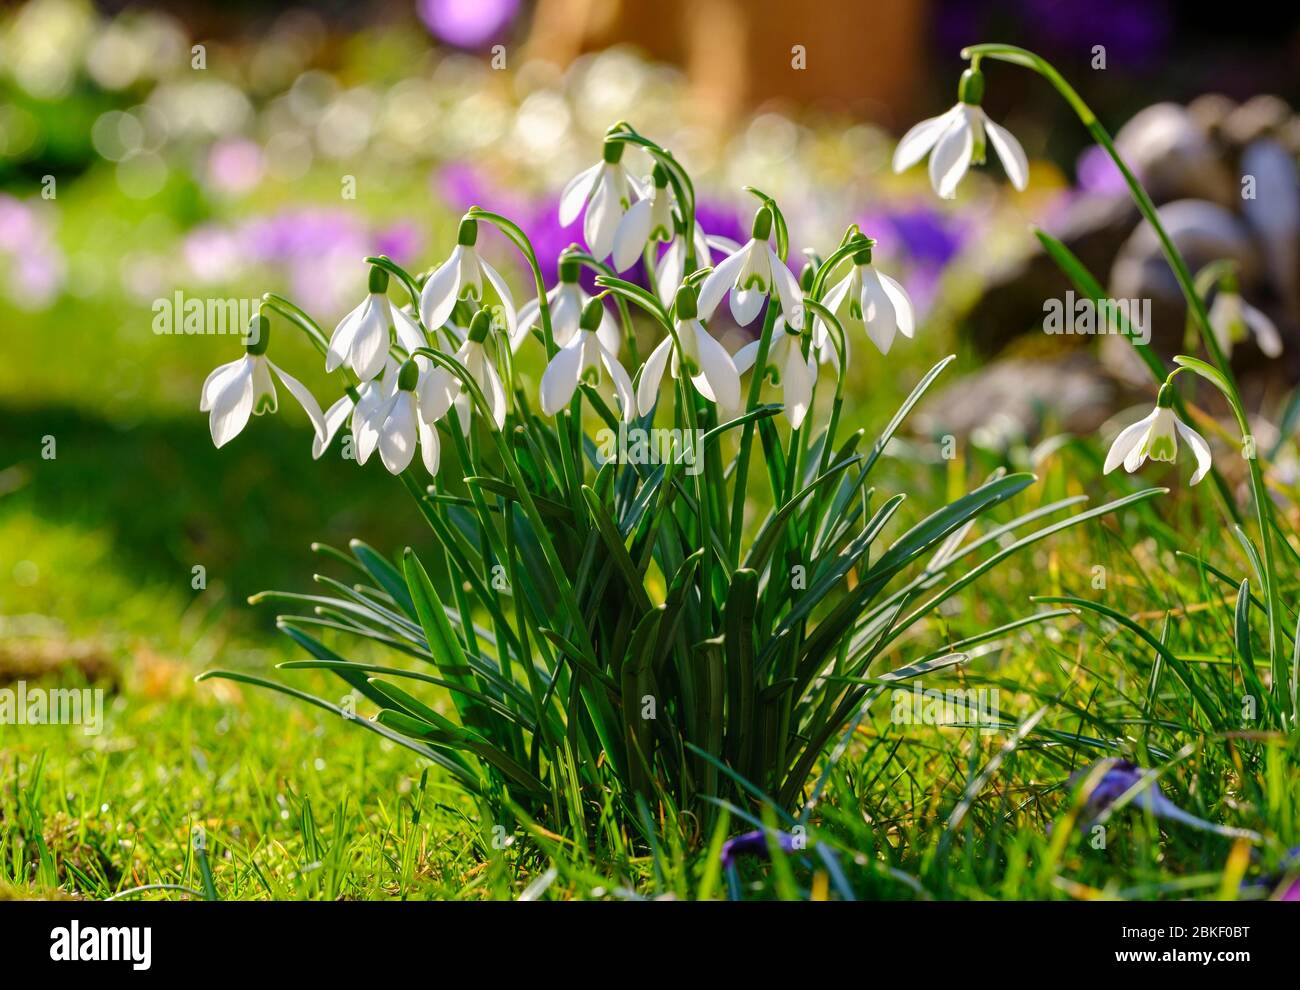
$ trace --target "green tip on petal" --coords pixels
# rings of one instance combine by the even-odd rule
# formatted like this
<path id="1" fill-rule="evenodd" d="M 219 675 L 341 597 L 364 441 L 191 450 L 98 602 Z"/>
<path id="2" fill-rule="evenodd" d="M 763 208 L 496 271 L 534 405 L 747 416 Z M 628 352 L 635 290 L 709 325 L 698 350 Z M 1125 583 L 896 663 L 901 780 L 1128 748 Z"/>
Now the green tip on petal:
<path id="1" fill-rule="evenodd" d="M 461 221 L 458 230 L 457 241 L 460 246 L 468 247 L 476 244 L 478 228 L 478 224 L 476 220 L 471 218 L 466 218 Z"/>

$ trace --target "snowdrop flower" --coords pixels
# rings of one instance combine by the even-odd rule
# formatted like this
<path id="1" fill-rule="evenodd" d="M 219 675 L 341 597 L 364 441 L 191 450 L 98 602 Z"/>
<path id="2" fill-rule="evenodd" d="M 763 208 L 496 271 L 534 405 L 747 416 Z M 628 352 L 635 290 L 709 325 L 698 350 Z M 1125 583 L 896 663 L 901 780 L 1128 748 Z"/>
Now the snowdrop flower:
<path id="1" fill-rule="evenodd" d="M 626 146 L 622 141 L 606 140 L 603 151 L 603 160 L 580 173 L 567 184 L 560 195 L 559 220 L 562 227 L 570 225 L 585 208 L 583 226 L 584 238 L 593 256 L 602 261 L 609 257 L 613 249 L 620 223 L 633 204 L 633 195 L 642 193 L 641 184 L 631 176 L 621 160 Z"/>
<path id="2" fill-rule="evenodd" d="M 425 326 L 431 331 L 436 331 L 446 323 L 458 301 L 467 300 L 478 306 L 483 305 L 485 278 L 499 297 L 509 333 L 513 338 L 516 328 L 516 314 L 512 296 L 506 282 L 493 266 L 479 256 L 476 247 L 478 223 L 475 219 L 463 219 L 458 230 L 458 243 L 446 261 L 433 272 L 424 285 L 421 295 L 420 310 Z"/>
<path id="3" fill-rule="evenodd" d="M 635 417 L 636 407 L 631 379 L 613 352 L 606 347 L 599 335 L 599 328 L 609 315 L 600 299 L 591 299 L 584 307 L 577 332 L 553 357 L 543 374 L 540 397 L 542 411 L 548 416 L 554 416 L 570 402 L 581 380 L 594 385 L 599 384 L 602 365 L 612 380 L 622 416 L 625 421 L 630 421 Z"/>
<path id="4" fill-rule="evenodd" d="M 672 239 L 656 266 L 656 286 L 659 298 L 665 307 L 670 307 L 686 273 L 686 243 L 683 224 L 679 218 L 674 218 L 674 231 Z M 693 228 L 694 255 L 697 266 L 711 265 L 713 249 L 730 256 L 740 250 L 740 245 L 726 237 L 706 234 L 697 221 Z"/>
<path id="5" fill-rule="evenodd" d="M 817 375 L 817 361 L 813 355 L 805 356 L 802 347 L 803 339 L 800 331 L 790 328 L 781 315 L 775 322 L 771 341 L 762 374 L 783 390 L 784 413 L 793 428 L 799 429 L 811 405 L 813 388 Z M 742 375 L 754 365 L 762 340 L 758 340 L 744 346 L 735 355 L 734 362 L 738 372 Z"/>
<path id="6" fill-rule="evenodd" d="M 373 418 L 378 422 L 378 449 L 385 468 L 393 475 L 401 474 L 410 463 L 418 443 L 424 464 L 430 475 L 437 475 L 440 449 L 436 430 L 420 416 L 415 390 L 420 376 L 420 368 L 414 360 L 407 360 L 399 368 L 395 378 L 396 391 L 384 401 L 381 412 Z"/>
<path id="7" fill-rule="evenodd" d="M 386 297 L 389 275 L 380 267 L 372 267 L 369 278 L 369 292 L 366 298 L 340 321 L 330 339 L 326 359 L 326 370 L 330 373 L 345 363 L 363 381 L 369 381 L 378 375 L 383 368 L 390 341 L 389 327 L 395 327 L 399 341 L 409 350 L 424 345 L 424 335 L 412 318 Z"/>
<path id="8" fill-rule="evenodd" d="M 353 394 L 346 393 L 324 413 L 323 428 L 313 439 L 312 454 L 313 459 L 319 459 L 329 447 L 338 431 L 354 412 L 356 404 Z M 366 383 L 367 387 L 374 383 Z"/>
<path id="9" fill-rule="evenodd" d="M 1021 192 L 1027 187 L 1028 165 L 1025 153 L 1019 142 L 1011 133 L 988 118 L 981 105 L 984 88 L 983 74 L 976 68 L 964 70 L 960 82 L 958 103 L 944 114 L 918 123 L 903 136 L 893 156 L 893 168 L 896 173 L 906 170 L 930 153 L 929 174 L 935 193 L 943 199 L 954 199 L 956 188 L 972 162 L 983 165 L 986 155 L 986 139 L 991 142 L 1013 186 Z"/>
<path id="10" fill-rule="evenodd" d="M 1112 444 L 1104 464 L 1103 473 L 1109 473 L 1121 464 L 1130 473 L 1135 472 L 1148 457 L 1158 461 L 1172 462 L 1176 459 L 1178 435 L 1182 436 L 1192 449 L 1196 457 L 1197 467 L 1190 481 L 1191 486 L 1197 484 L 1209 470 L 1212 464 L 1210 449 L 1205 439 L 1179 420 L 1171 408 L 1175 395 L 1173 385 L 1167 382 L 1160 389 L 1156 407 L 1152 413 L 1121 431 Z"/>
<path id="11" fill-rule="evenodd" d="M 1266 357 L 1275 358 L 1282 354 L 1283 347 L 1281 338 L 1273 322 L 1262 312 L 1244 301 L 1239 293 L 1235 276 L 1223 278 L 1208 315 L 1217 340 L 1226 358 L 1230 357 L 1235 344 L 1246 338 L 1247 331 L 1254 336 L 1261 351 Z"/>
<path id="12" fill-rule="evenodd" d="M 640 258 L 647 243 L 671 241 L 674 234 L 674 221 L 672 209 L 672 194 L 668 187 L 668 173 L 656 162 L 652 176 L 653 185 L 649 194 L 632 205 L 618 222 L 613 243 L 613 266 L 620 272 L 627 270 Z"/>
<path id="13" fill-rule="evenodd" d="M 504 426 L 507 409 L 506 394 L 499 375 L 487 353 L 484 344 L 492 324 L 492 316 L 489 310 L 480 308 L 471 321 L 466 338 L 455 355 L 482 391 L 490 408 L 492 418 L 498 431 Z M 439 366 L 429 371 L 423 383 L 419 384 L 419 407 L 424 422 L 432 423 L 441 418 L 454 403 L 463 433 L 468 434 L 474 404 L 471 394 L 464 389 L 462 381 L 448 369 Z"/>
<path id="14" fill-rule="evenodd" d="M 251 416 L 277 412 L 278 402 L 272 371 L 300 404 L 311 420 L 317 435 L 322 435 L 325 428 L 319 405 L 305 386 L 270 361 L 266 354 L 269 338 L 269 319 L 260 313 L 250 323 L 250 333 L 245 355 L 235 361 L 219 366 L 208 375 L 201 389 L 200 411 L 210 413 L 210 434 L 217 449 L 232 441 L 243 429 Z"/>
<path id="15" fill-rule="evenodd" d="M 802 326 L 802 297 L 796 279 L 768 242 L 773 222 L 771 210 L 766 205 L 757 211 L 752 227 L 752 238 L 718 265 L 705 279 L 699 293 L 698 309 L 706 320 L 710 317 L 724 295 L 730 292 L 730 309 L 737 323 L 742 326 L 749 325 L 761 310 L 763 299 L 775 290 L 788 320 L 797 328 Z"/>
<path id="16" fill-rule="evenodd" d="M 559 283 L 546 294 L 550 314 L 553 339 L 558 348 L 568 344 L 578 330 L 581 317 L 589 297 L 579 284 L 580 264 L 576 259 L 562 255 L 558 264 Z M 537 299 L 533 299 L 519 310 L 516 333 L 510 340 L 512 351 L 517 349 L 532 328 L 540 324 L 540 307 Z M 601 344 L 612 354 L 617 354 L 623 340 L 618 324 L 602 305 L 603 318 L 597 331 Z"/>
<path id="17" fill-rule="evenodd" d="M 354 453 L 358 464 L 364 465 L 377 447 L 388 401 L 396 394 L 400 367 L 390 356 L 386 361 L 382 375 L 358 387 L 358 396 L 351 413 L 350 425 L 354 446 Z"/>
<path id="18" fill-rule="evenodd" d="M 849 273 L 827 293 L 824 302 L 825 307 L 842 319 L 846 332 L 852 327 L 862 327 L 882 354 L 887 354 L 898 331 L 908 338 L 913 337 L 915 325 L 913 305 L 905 289 L 893 278 L 878 271 L 872 263 L 872 240 L 862 237 L 860 249 L 851 256 L 853 264 Z M 829 329 L 818 319 L 814 344 L 823 350 L 829 345 L 831 349 L 830 357 L 835 361 L 833 344 L 829 341 Z"/>
<path id="19" fill-rule="evenodd" d="M 637 389 L 637 404 L 642 415 L 648 414 L 654 407 L 663 375 L 671 356 L 671 373 L 674 378 L 679 378 L 683 364 L 696 389 L 708 400 L 715 402 L 725 411 L 739 410 L 741 402 L 739 373 L 731 356 L 723 346 L 710 335 L 699 319 L 699 310 L 694 288 L 685 284 L 678 292 L 676 299 L 677 336 L 681 344 L 680 354 L 669 335 L 660 343 L 645 361 Z"/>

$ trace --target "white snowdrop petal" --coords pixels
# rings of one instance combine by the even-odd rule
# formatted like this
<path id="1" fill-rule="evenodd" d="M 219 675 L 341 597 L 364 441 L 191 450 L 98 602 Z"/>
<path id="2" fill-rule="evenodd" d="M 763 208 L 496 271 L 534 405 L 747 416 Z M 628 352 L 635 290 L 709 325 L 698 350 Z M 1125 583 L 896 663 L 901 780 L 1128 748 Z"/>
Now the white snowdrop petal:
<path id="1" fill-rule="evenodd" d="M 224 377 L 220 391 L 213 398 L 210 414 L 210 433 L 215 446 L 219 449 L 239 434 L 247 423 L 252 413 L 254 398 L 253 367 L 251 358 L 246 358 L 237 373 Z"/>
<path id="2" fill-rule="evenodd" d="M 660 385 L 670 357 L 673 351 L 673 339 L 669 335 L 654 349 L 644 362 L 637 385 L 637 404 L 639 412 L 643 416 L 649 414 L 657 401 Z"/>
<path id="3" fill-rule="evenodd" d="M 306 413 L 311 421 L 317 439 L 323 439 L 325 435 L 326 423 L 318 403 L 310 391 L 298 380 L 273 363 L 268 360 L 267 364 Z"/>
<path id="4" fill-rule="evenodd" d="M 700 288 L 698 296 L 697 311 L 701 319 L 709 319 L 727 292 L 732 289 L 746 262 L 750 247 L 754 242 L 750 241 L 739 250 L 720 262 L 706 278 Z"/>
<path id="5" fill-rule="evenodd" d="M 1154 418 L 1154 412 L 1120 431 L 1113 442 L 1107 455 L 1102 472 L 1106 475 L 1125 462 L 1128 456 L 1139 443 Z"/>
<path id="6" fill-rule="evenodd" d="M 725 411 L 739 410 L 741 401 L 741 392 L 738 372 L 730 355 L 723 346 L 710 335 L 698 321 L 693 321 L 701 375 L 708 383 L 719 406 Z"/>
<path id="7" fill-rule="evenodd" d="M 957 116 L 940 137 L 931 155 L 929 163 L 929 174 L 934 191 L 940 198 L 949 199 L 955 198 L 955 189 L 969 168 L 973 146 L 973 137 L 970 124 L 964 116 Z"/>
<path id="8" fill-rule="evenodd" d="M 1174 423 L 1178 432 L 1193 450 L 1196 460 L 1197 466 L 1190 480 L 1190 485 L 1195 485 L 1206 475 L 1212 466 L 1212 457 L 1209 445 L 1203 437 L 1174 416 Z"/>
<path id="9" fill-rule="evenodd" d="M 1026 155 L 1018 139 L 1006 129 L 986 117 L 984 121 L 986 132 L 1013 186 L 1019 191 L 1023 191 L 1028 185 L 1028 164 Z"/>
<path id="10" fill-rule="evenodd" d="M 653 201 L 649 199 L 640 199 L 629 208 L 618 221 L 613 241 L 613 260 L 615 269 L 620 272 L 626 271 L 640 258 L 649 237 L 653 216 Z"/>
<path id="11" fill-rule="evenodd" d="M 324 430 L 313 439 L 312 452 L 313 459 L 319 459 L 332 442 L 334 437 L 342 426 L 348 419 L 353 409 L 353 403 L 351 397 L 345 394 L 330 407 L 324 414 Z"/>
<path id="12" fill-rule="evenodd" d="M 458 244 L 450 256 L 427 280 L 421 292 L 420 310 L 425 327 L 434 332 L 447 322 L 456 304 L 460 290 L 463 248 Z"/>
<path id="13" fill-rule="evenodd" d="M 545 415 L 553 417 L 570 402 L 577 388 L 582 368 L 582 345 L 580 340 L 573 340 L 558 351 L 548 364 L 543 374 L 540 390 L 540 401 L 542 410 Z"/>
<path id="14" fill-rule="evenodd" d="M 572 224 L 578 216 L 591 193 L 593 187 L 599 176 L 604 163 L 599 162 L 574 176 L 565 186 L 560 196 L 559 213 L 559 222 L 562 227 Z"/>
<path id="15" fill-rule="evenodd" d="M 930 151 L 960 110 L 960 106 L 955 106 L 943 114 L 922 121 L 915 125 L 903 136 L 894 152 L 892 163 L 893 171 L 897 173 L 904 171 L 921 160 Z"/>

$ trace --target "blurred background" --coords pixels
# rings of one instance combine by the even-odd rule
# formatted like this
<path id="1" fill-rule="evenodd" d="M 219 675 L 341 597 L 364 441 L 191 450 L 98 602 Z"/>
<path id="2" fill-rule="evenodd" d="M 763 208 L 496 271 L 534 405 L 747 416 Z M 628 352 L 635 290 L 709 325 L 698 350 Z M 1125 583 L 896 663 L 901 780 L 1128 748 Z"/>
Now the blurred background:
<path id="1" fill-rule="evenodd" d="M 956 350 L 962 375 L 923 407 L 899 456 L 935 462 L 934 438 L 951 432 L 995 462 L 1023 460 L 1048 429 L 1093 430 L 1142 391 L 1125 349 L 1038 334 L 1043 300 L 1067 287 L 1038 253 L 1030 227 L 1039 223 L 1068 242 L 1117 295 L 1153 298 L 1156 342 L 1167 349 L 1182 341 L 1177 297 L 1114 172 L 1057 95 L 1040 79 L 1009 65 L 988 65 L 987 111 L 1020 137 L 1032 160 L 1029 191 L 1015 194 L 996 164 L 971 172 L 953 202 L 936 200 L 921 168 L 895 177 L 888 163 L 899 134 L 954 102 L 963 44 L 1005 40 L 1054 60 L 1118 139 L 1197 263 L 1229 255 L 1241 265 L 1244 295 L 1271 315 L 1289 343 L 1281 361 L 1265 362 L 1246 345 L 1234 355 L 1261 410 L 1297 377 L 1297 153 L 1300 149 L 1300 33 L 1293 8 L 1256 6 L 1247 18 L 1222 7 L 1118 0 L 993 2 L 705 0 L 420 0 L 416 2 L 91 4 L 85 0 L 42 0 L 0 8 L 0 677 L 24 676 L 74 659 L 92 679 L 127 668 L 163 693 L 202 665 L 275 660 L 269 612 L 243 606 L 245 596 L 268 587 L 303 589 L 314 564 L 308 543 L 361 537 L 389 552 L 412 538 L 419 523 L 406 495 L 373 461 L 364 470 L 332 453 L 313 464 L 307 421 L 288 401 L 217 453 L 197 401 L 206 372 L 239 354 L 231 337 L 154 334 L 157 299 L 288 295 L 328 330 L 364 293 L 364 255 L 383 252 L 417 272 L 446 256 L 460 212 L 473 203 L 511 215 L 533 236 L 546 273 L 580 229 L 558 227 L 555 200 L 566 179 L 597 157 L 604 128 L 622 118 L 674 150 L 696 179 L 704 228 L 733 237 L 749 228 L 751 183 L 777 198 L 790 222 L 793 248 L 829 252 L 852 221 L 878 240 L 877 263 L 906 283 L 923 315 L 916 341 L 899 341 L 886 361 L 860 341 L 853 373 L 853 424 L 877 429 L 933 360 Z M 326 404 L 334 400 L 314 351 L 281 330 L 273 354 Z M 528 299 L 523 270 L 507 244 L 485 233 L 484 248 Z M 1260 161 L 1268 192 L 1254 207 L 1238 192 L 1243 160 Z M 745 333 L 730 327 L 725 340 L 734 351 Z"/>

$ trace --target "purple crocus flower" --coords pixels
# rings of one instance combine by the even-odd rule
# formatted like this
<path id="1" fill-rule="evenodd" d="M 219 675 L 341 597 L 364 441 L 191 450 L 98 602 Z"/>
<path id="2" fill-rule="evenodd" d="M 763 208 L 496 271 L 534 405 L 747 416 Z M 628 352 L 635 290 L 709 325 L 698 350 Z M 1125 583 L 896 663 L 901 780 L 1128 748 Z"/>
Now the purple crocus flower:
<path id="1" fill-rule="evenodd" d="M 754 830 L 734 837 L 725 841 L 720 854 L 720 862 L 724 868 L 733 866 L 736 859 L 742 856 L 753 856 L 765 860 L 769 858 L 769 850 L 765 834 L 762 830 Z M 779 847 L 789 855 L 796 850 L 795 837 L 789 833 L 782 831 L 776 832 Z"/>
<path id="2" fill-rule="evenodd" d="M 1086 822 L 1091 822 L 1112 806 L 1116 800 L 1146 779 L 1155 775 L 1155 770 L 1140 767 L 1124 758 L 1106 761 L 1109 765 L 1087 797 L 1085 808 Z M 1153 781 L 1136 794 L 1130 804 L 1149 812 L 1157 818 L 1179 822 L 1196 829 L 1232 838 L 1246 838 L 1258 841 L 1261 837 L 1254 831 L 1220 825 L 1204 820 L 1183 811 L 1161 793 Z M 1090 775 L 1093 767 L 1072 774 L 1071 783 Z"/>
<path id="3" fill-rule="evenodd" d="M 519 9 L 519 0 L 421 0 L 417 5 L 419 17 L 434 37 L 447 44 L 464 49 L 478 49 L 501 39 Z"/>

